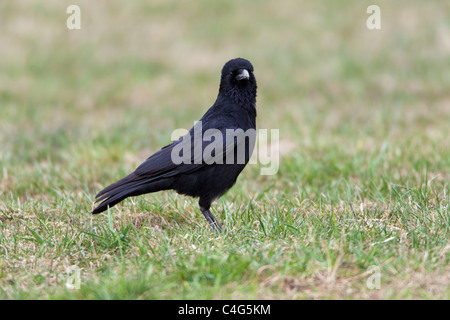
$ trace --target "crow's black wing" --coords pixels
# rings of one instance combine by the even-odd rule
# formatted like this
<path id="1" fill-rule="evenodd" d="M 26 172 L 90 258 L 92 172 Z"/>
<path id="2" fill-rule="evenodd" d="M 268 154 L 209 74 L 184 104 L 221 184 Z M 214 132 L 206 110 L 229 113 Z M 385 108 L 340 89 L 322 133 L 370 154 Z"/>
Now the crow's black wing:
<path id="1" fill-rule="evenodd" d="M 214 129 L 203 132 L 201 139 L 194 137 L 190 132 L 178 140 L 161 149 L 151 156 L 145 161 L 135 170 L 134 174 L 145 179 L 158 179 L 170 177 L 180 174 L 186 174 L 194 172 L 207 165 L 217 164 L 232 163 L 238 156 L 239 151 L 244 149 L 238 147 L 243 143 L 241 137 L 236 137 L 239 132 L 236 133 L 237 127 L 230 127 L 225 130 Z"/>

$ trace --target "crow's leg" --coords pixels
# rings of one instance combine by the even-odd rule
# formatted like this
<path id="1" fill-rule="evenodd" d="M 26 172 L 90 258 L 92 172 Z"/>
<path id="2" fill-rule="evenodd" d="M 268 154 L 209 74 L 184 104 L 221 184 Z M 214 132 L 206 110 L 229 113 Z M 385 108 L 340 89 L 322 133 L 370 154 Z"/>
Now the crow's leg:
<path id="1" fill-rule="evenodd" d="M 211 209 L 205 209 L 202 207 L 200 207 L 201 212 L 202 212 L 212 229 L 216 232 L 220 232 L 222 231 L 222 227 L 218 220 L 216 219 L 210 210 Z"/>

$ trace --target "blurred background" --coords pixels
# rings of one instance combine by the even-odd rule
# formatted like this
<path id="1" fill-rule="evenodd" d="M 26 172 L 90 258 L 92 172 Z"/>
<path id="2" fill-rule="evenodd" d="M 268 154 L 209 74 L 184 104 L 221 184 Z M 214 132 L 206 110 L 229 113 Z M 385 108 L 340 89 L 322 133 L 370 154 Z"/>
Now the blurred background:
<path id="1" fill-rule="evenodd" d="M 368 30 L 366 22 L 370 15 L 366 11 L 373 1 L 225 1 L 23 1 L 0 2 L 0 156 L 1 194 L 19 197 L 44 197 L 55 190 L 91 192 L 125 174 L 156 150 L 169 142 L 171 132 L 177 128 L 189 128 L 213 103 L 217 95 L 220 71 L 225 62 L 234 57 L 245 57 L 254 64 L 258 85 L 258 128 L 280 128 L 280 151 L 284 159 L 278 177 L 259 177 L 255 168 L 246 173 L 257 180 L 272 179 L 274 183 L 302 183 L 306 186 L 325 184 L 343 176 L 356 182 L 363 179 L 355 170 L 373 169 L 372 178 L 390 168 L 389 174 L 394 182 L 407 175 L 420 177 L 425 167 L 443 181 L 449 178 L 450 68 L 450 3 L 446 1 L 375 1 L 381 9 L 381 30 Z M 77 4 L 81 10 L 81 30 L 69 30 L 66 26 L 67 6 Z"/>

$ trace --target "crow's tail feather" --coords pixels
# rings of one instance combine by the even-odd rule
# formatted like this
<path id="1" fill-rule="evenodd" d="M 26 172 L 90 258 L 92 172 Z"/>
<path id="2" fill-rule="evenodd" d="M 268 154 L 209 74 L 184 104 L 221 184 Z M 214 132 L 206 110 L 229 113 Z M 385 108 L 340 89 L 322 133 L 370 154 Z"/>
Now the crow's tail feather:
<path id="1" fill-rule="evenodd" d="M 112 207 L 126 198 L 152 192 L 169 189 L 171 185 L 171 179 L 163 179 L 157 180 L 144 178 L 133 173 L 105 188 L 96 195 L 96 202 L 103 201 L 91 212 L 94 214 L 100 213 Z"/>

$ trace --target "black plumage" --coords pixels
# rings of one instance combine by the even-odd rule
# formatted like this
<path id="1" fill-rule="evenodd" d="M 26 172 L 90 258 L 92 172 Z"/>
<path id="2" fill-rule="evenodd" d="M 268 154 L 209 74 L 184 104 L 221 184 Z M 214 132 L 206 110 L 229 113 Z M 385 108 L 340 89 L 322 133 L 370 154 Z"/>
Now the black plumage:
<path id="1" fill-rule="evenodd" d="M 211 203 L 234 185 L 238 176 L 247 164 L 252 153 L 256 136 L 256 96 L 257 86 L 252 64 L 248 60 L 237 58 L 227 62 L 222 69 L 219 91 L 216 101 L 197 123 L 192 128 L 187 135 L 162 148 L 147 159 L 132 173 L 102 190 L 96 196 L 96 202 L 102 202 L 91 212 L 96 214 L 104 211 L 128 197 L 164 190 L 172 189 L 181 194 L 199 198 L 200 209 L 211 226 L 215 230 L 221 230 L 221 225 L 210 211 Z M 246 133 L 247 137 L 243 139 L 234 136 L 240 131 Z M 204 139 L 213 128 L 218 135 Z M 174 156 L 184 157 L 185 162 L 174 161 Z M 204 154 L 205 148 L 213 149 L 214 151 Z M 203 133 L 199 140 L 198 132 Z"/>

